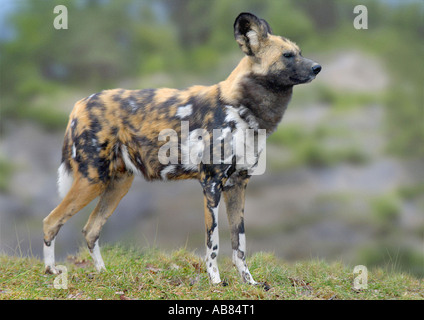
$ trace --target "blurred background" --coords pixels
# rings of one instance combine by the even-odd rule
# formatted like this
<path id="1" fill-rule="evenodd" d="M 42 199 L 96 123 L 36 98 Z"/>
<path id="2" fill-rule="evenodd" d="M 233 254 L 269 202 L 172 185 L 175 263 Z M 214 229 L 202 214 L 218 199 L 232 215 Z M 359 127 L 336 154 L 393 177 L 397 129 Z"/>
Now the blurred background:
<path id="1" fill-rule="evenodd" d="M 263 175 L 253 177 L 248 187 L 245 214 L 248 254 L 260 251 L 272 252 L 288 262 L 320 258 L 353 266 L 362 264 L 370 268 L 376 266 L 424 277 L 424 2 L 395 0 L 363 1 L 368 10 L 368 29 L 356 30 L 353 25 L 355 1 L 315 0 L 216 0 L 210 1 L 188 0 L 99 0 L 47 1 L 1 0 L 0 11 L 0 252 L 12 255 L 42 256 L 42 220 L 60 201 L 56 189 L 56 172 L 60 163 L 62 141 L 69 114 L 77 100 L 104 89 L 120 87 L 131 89 L 166 87 L 182 88 L 195 84 L 209 85 L 225 79 L 243 56 L 233 38 L 233 22 L 240 12 L 249 11 L 268 21 L 275 33 L 295 41 L 302 49 L 303 55 L 320 63 L 324 69 L 312 83 L 295 87 L 293 99 L 277 132 L 272 135 L 267 145 L 267 172 Z M 103 229 L 101 243 L 118 243 L 169 250 L 185 247 L 203 256 L 205 242 L 202 191 L 197 181 L 166 183 L 157 182 L 149 183 L 137 177 L 132 188 Z M 93 202 L 61 228 L 56 242 L 58 259 L 64 259 L 85 244 L 81 231 L 94 206 Z M 230 255 L 231 249 L 225 208 L 221 205 L 220 214 L 221 255 Z M 53 26 L 55 5 L 64 4 L 68 10 L 68 30 L 56 30 Z"/>

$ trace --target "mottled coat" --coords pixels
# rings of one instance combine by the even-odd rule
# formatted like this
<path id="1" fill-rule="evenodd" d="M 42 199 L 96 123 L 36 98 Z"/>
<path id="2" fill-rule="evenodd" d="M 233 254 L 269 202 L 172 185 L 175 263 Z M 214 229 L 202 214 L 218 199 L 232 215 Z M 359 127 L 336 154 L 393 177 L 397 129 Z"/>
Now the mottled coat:
<path id="1" fill-rule="evenodd" d="M 59 191 L 64 199 L 44 220 L 44 248 L 46 272 L 57 273 L 54 263 L 54 240 L 60 228 L 68 219 L 99 195 L 99 202 L 83 230 L 89 248 L 98 270 L 103 269 L 104 264 L 99 251 L 98 240 L 101 228 L 130 187 L 135 173 L 150 181 L 157 180 L 198 179 L 204 191 L 206 238 L 206 256 L 207 270 L 213 284 L 221 281 L 216 260 L 218 253 L 218 206 L 223 193 L 229 219 L 234 262 L 245 282 L 255 283 L 247 267 L 245 259 L 244 208 L 245 188 L 264 146 L 259 144 L 253 163 L 241 162 L 238 154 L 226 152 L 222 146 L 227 135 L 238 136 L 251 129 L 257 141 L 260 132 L 272 133 L 280 122 L 291 98 L 293 85 L 311 81 L 322 68 L 316 63 L 302 57 L 298 46 L 286 38 L 274 35 L 266 22 L 249 13 L 242 13 L 237 18 L 234 25 L 235 38 L 245 56 L 227 79 L 213 86 L 195 86 L 182 90 L 164 88 L 160 89 L 127 90 L 121 89 L 105 90 L 78 101 L 72 111 L 66 131 L 62 151 L 62 160 L 59 170 Z M 217 155 L 215 161 L 183 162 L 188 147 L 202 155 L 206 153 Z M 160 161 L 159 154 L 170 142 L 175 142 L 168 152 L 177 151 L 177 156 L 172 163 Z M 182 137 L 182 124 L 187 124 L 189 137 Z M 161 136 L 166 130 L 171 130 L 177 135 Z M 250 148 L 245 139 L 240 141 L 241 147 Z M 209 140 L 198 132 L 209 133 Z M 238 142 L 230 141 L 231 146 Z"/>

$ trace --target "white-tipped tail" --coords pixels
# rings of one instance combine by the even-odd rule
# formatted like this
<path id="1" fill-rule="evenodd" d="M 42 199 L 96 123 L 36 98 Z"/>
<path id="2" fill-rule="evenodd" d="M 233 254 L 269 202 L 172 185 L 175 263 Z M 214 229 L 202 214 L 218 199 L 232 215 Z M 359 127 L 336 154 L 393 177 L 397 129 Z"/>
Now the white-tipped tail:
<path id="1" fill-rule="evenodd" d="M 70 189 L 72 185 L 73 181 L 72 172 L 68 171 L 66 167 L 65 163 L 62 163 L 58 169 L 58 191 L 60 198 L 64 198 Z"/>

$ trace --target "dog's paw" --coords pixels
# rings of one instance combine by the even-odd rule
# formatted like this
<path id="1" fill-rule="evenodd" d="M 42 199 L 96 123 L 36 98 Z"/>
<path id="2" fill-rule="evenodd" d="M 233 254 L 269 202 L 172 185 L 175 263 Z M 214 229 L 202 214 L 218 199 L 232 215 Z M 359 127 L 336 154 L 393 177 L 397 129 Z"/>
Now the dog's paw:
<path id="1" fill-rule="evenodd" d="M 62 271 L 54 266 L 47 265 L 49 266 L 45 266 L 45 273 L 48 274 L 57 275 L 61 273 Z"/>
<path id="2" fill-rule="evenodd" d="M 266 281 L 264 282 L 256 282 L 255 285 L 256 286 L 260 287 L 264 289 L 264 291 L 268 291 L 272 288 L 271 287 Z"/>

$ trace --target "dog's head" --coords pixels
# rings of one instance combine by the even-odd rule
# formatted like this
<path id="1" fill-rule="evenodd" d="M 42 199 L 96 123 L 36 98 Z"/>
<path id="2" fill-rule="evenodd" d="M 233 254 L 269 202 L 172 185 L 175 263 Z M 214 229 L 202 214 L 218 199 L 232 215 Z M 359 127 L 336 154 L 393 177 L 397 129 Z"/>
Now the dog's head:
<path id="1" fill-rule="evenodd" d="M 291 86 L 312 81 L 321 70 L 321 66 L 315 62 L 302 56 L 299 47 L 294 43 L 284 37 L 273 35 L 270 26 L 265 20 L 261 19 L 250 13 L 241 13 L 236 19 L 234 25 L 234 32 L 235 38 L 241 49 L 250 59 L 252 64 L 251 71 L 254 76 L 265 82 L 270 89 L 285 86 Z"/>

